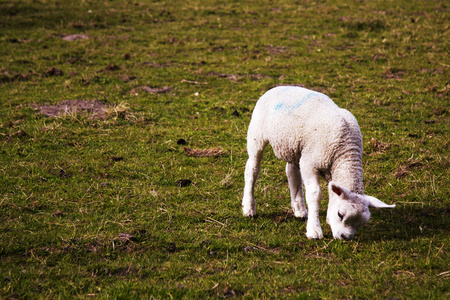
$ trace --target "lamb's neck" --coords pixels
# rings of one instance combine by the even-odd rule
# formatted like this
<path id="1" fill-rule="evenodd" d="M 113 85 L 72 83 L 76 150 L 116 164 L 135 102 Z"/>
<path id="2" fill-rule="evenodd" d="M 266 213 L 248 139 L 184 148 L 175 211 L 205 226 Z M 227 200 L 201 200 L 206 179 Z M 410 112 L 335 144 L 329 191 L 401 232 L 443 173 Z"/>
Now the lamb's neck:
<path id="1" fill-rule="evenodd" d="M 331 180 L 332 180 L 345 187 L 351 191 L 360 194 L 364 194 L 363 175 L 363 169 L 361 159 L 361 155 L 356 154 L 344 157 L 335 161 L 334 165 L 331 171 Z"/>

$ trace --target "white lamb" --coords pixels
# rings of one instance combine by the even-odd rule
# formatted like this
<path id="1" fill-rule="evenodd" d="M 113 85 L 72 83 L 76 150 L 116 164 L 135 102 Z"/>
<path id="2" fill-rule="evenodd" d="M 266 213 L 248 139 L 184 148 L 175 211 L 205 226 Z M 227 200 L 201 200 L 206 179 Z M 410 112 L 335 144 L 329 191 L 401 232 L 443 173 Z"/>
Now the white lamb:
<path id="1" fill-rule="evenodd" d="M 264 148 L 269 142 L 278 158 L 287 162 L 286 171 L 291 197 L 291 205 L 295 216 L 307 220 L 306 237 L 319 240 L 323 235 L 319 219 L 319 208 L 321 193 L 319 182 L 319 174 L 328 180 L 329 200 L 327 219 L 335 239 L 351 239 L 358 228 L 366 223 L 370 217 L 369 207 L 384 208 L 392 208 L 396 205 L 388 205 L 373 197 L 364 195 L 362 159 L 362 136 L 356 119 L 349 111 L 340 108 L 326 95 L 300 87 L 282 86 L 271 89 L 259 99 L 254 109 L 248 131 L 247 142 L 248 159 L 245 170 L 245 185 L 242 206 L 244 216 L 255 217 L 256 211 L 254 196 L 254 187 L 259 171 Z M 306 209 L 303 197 L 303 183 L 305 187 L 305 195 L 309 213 Z"/>

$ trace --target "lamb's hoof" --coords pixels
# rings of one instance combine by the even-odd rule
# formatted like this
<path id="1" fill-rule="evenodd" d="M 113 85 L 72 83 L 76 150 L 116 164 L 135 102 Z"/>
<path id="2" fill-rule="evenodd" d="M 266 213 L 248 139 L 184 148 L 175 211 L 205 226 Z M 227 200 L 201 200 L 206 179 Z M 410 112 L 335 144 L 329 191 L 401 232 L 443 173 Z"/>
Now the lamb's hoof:
<path id="1" fill-rule="evenodd" d="M 300 211 L 294 211 L 294 216 L 302 221 L 306 221 L 307 219 L 307 214 L 299 212 Z"/>
<path id="2" fill-rule="evenodd" d="M 310 239 L 316 239 L 314 240 L 322 239 L 323 237 L 322 231 L 313 230 L 311 233 L 311 231 L 307 231 L 306 234 L 307 238 Z"/>
<path id="3" fill-rule="evenodd" d="M 248 209 L 243 208 L 243 214 L 245 217 L 249 217 L 251 218 L 256 216 L 256 210 L 254 208 Z"/>

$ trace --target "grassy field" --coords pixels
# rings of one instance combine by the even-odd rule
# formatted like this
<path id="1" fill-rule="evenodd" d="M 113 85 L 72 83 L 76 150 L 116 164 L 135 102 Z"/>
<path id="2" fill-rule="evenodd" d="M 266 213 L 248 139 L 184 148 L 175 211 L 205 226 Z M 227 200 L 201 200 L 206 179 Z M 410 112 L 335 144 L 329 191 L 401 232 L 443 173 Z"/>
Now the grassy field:
<path id="1" fill-rule="evenodd" d="M 446 1 L 342 1 L 214 1 L 210 0 L 156 1 L 113 1 L 0 0 L 0 299 L 102 299 L 194 299 L 198 298 L 295 299 L 446 299 L 450 298 L 449 77 L 450 4 Z M 255 102 L 266 90 L 281 84 L 300 85 L 329 95 L 338 105 L 351 111 L 359 121 L 364 140 L 363 164 L 366 193 L 398 207 L 391 210 L 373 210 L 370 222 L 350 241 L 334 240 L 325 219 L 328 196 L 324 187 L 321 216 L 325 239 L 307 240 L 305 222 L 293 218 L 283 163 L 267 148 L 256 190 L 258 218 L 243 218 L 240 207 L 246 158 L 246 132 Z"/>

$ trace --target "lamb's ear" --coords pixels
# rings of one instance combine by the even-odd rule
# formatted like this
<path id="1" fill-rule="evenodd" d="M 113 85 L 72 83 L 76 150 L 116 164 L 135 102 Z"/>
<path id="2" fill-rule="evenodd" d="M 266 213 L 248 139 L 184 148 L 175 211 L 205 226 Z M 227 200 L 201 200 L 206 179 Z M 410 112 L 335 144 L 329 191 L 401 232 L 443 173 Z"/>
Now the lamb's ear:
<path id="1" fill-rule="evenodd" d="M 371 196 L 365 195 L 365 199 L 368 201 L 369 205 L 369 207 L 378 208 L 393 208 L 396 206 L 395 204 L 391 205 L 386 204 L 380 200 L 376 198 Z"/>
<path id="2" fill-rule="evenodd" d="M 329 190 L 336 194 L 338 197 L 343 198 L 348 198 L 345 196 L 348 192 L 348 190 L 347 189 L 332 181 L 330 181 L 329 186 Z"/>

